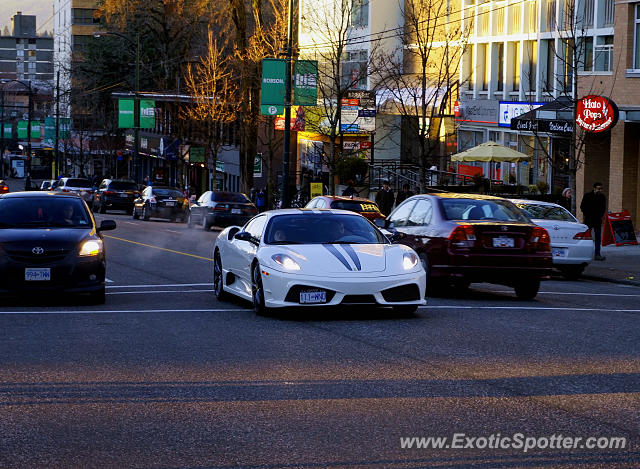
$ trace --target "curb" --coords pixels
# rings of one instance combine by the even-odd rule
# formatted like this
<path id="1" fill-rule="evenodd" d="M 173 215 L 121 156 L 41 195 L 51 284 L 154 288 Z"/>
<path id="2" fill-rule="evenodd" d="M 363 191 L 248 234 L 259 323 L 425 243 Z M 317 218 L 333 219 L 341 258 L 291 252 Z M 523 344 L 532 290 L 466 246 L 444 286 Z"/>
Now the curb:
<path id="1" fill-rule="evenodd" d="M 640 286 L 640 281 L 634 280 L 620 279 L 616 279 L 608 277 L 604 277 L 593 275 L 589 275 L 581 274 L 580 278 L 587 280 L 620 284 L 635 286 Z"/>

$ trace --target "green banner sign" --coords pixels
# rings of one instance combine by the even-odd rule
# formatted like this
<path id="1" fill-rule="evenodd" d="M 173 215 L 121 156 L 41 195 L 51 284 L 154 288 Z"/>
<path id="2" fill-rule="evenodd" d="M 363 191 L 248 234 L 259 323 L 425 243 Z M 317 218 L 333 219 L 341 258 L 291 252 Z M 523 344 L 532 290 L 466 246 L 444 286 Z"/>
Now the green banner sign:
<path id="1" fill-rule="evenodd" d="M 12 138 L 13 133 L 13 129 L 12 124 L 4 124 L 4 138 L 8 138 L 8 139 Z"/>
<path id="2" fill-rule="evenodd" d="M 299 60 L 295 62 L 294 71 L 294 105 L 311 106 L 317 106 L 317 92 L 318 64 L 316 60 Z"/>
<path id="3" fill-rule="evenodd" d="M 189 150 L 189 162 L 192 163 L 205 163 L 205 149 L 206 148 L 202 147 L 191 146 Z"/>
<path id="4" fill-rule="evenodd" d="M 26 139 L 27 137 L 27 121 L 19 121 L 18 124 L 17 128 L 18 132 L 18 139 Z"/>
<path id="5" fill-rule="evenodd" d="M 262 153 L 258 153 L 254 159 L 254 163 L 253 172 L 254 177 L 261 177 L 262 175 Z"/>
<path id="6" fill-rule="evenodd" d="M 284 111 L 286 61 L 283 59 L 272 59 L 268 58 L 262 61 L 261 103 L 261 114 L 274 116 L 280 114 Z"/>
<path id="7" fill-rule="evenodd" d="M 39 121 L 32 121 L 31 124 L 31 138 L 34 139 L 40 139 L 42 134 L 41 133 L 42 123 Z"/>
<path id="8" fill-rule="evenodd" d="M 118 102 L 118 128 L 134 128 L 134 100 L 130 99 L 119 99 Z"/>
<path id="9" fill-rule="evenodd" d="M 224 161 L 216 160 L 216 171 L 219 172 L 224 172 L 224 168 L 225 166 Z"/>
<path id="10" fill-rule="evenodd" d="M 69 139 L 71 134 L 71 119 L 69 118 L 59 118 L 59 139 Z"/>
<path id="11" fill-rule="evenodd" d="M 147 129 L 155 129 L 155 100 L 141 99 L 140 102 L 140 128 Z"/>
<path id="12" fill-rule="evenodd" d="M 48 145 L 55 145 L 55 137 L 56 119 L 47 117 L 44 122 L 44 143 Z"/>

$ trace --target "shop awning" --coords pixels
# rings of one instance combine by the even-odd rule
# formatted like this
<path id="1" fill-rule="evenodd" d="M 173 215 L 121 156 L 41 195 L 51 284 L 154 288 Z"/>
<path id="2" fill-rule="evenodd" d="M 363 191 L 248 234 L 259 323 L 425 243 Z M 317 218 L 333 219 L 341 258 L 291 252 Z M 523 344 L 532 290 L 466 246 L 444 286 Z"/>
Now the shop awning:
<path id="1" fill-rule="evenodd" d="M 530 156 L 492 141 L 489 141 L 472 148 L 451 156 L 451 161 L 462 162 L 515 162 L 530 161 Z"/>

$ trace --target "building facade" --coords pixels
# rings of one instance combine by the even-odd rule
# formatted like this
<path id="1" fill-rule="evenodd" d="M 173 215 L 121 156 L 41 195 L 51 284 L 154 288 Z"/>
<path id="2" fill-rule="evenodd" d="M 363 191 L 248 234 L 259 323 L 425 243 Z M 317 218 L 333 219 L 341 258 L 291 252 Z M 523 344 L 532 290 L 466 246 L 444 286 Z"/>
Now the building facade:
<path id="1" fill-rule="evenodd" d="M 36 17 L 32 15 L 23 15 L 19 11 L 12 19 L 12 34 L 8 36 L 0 36 L 0 79 L 6 79 L 37 82 L 52 82 L 54 74 L 53 69 L 53 47 L 54 39 L 50 37 L 38 36 L 36 29 Z"/>

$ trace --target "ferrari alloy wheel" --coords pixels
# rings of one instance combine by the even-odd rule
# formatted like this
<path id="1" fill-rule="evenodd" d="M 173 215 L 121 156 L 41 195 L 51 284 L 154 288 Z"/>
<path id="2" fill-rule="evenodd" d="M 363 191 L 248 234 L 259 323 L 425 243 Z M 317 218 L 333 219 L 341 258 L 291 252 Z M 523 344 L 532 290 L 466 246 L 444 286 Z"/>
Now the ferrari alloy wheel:
<path id="1" fill-rule="evenodd" d="M 221 301 L 225 300 L 227 295 L 223 287 L 223 273 L 220 255 L 217 251 L 214 256 L 214 266 L 213 285 L 214 293 L 217 299 Z"/>
<path id="2" fill-rule="evenodd" d="M 264 316 L 268 315 L 269 310 L 265 307 L 264 294 L 263 284 L 262 284 L 260 268 L 259 264 L 256 264 L 252 271 L 252 295 L 253 299 L 254 311 L 257 315 Z"/>

